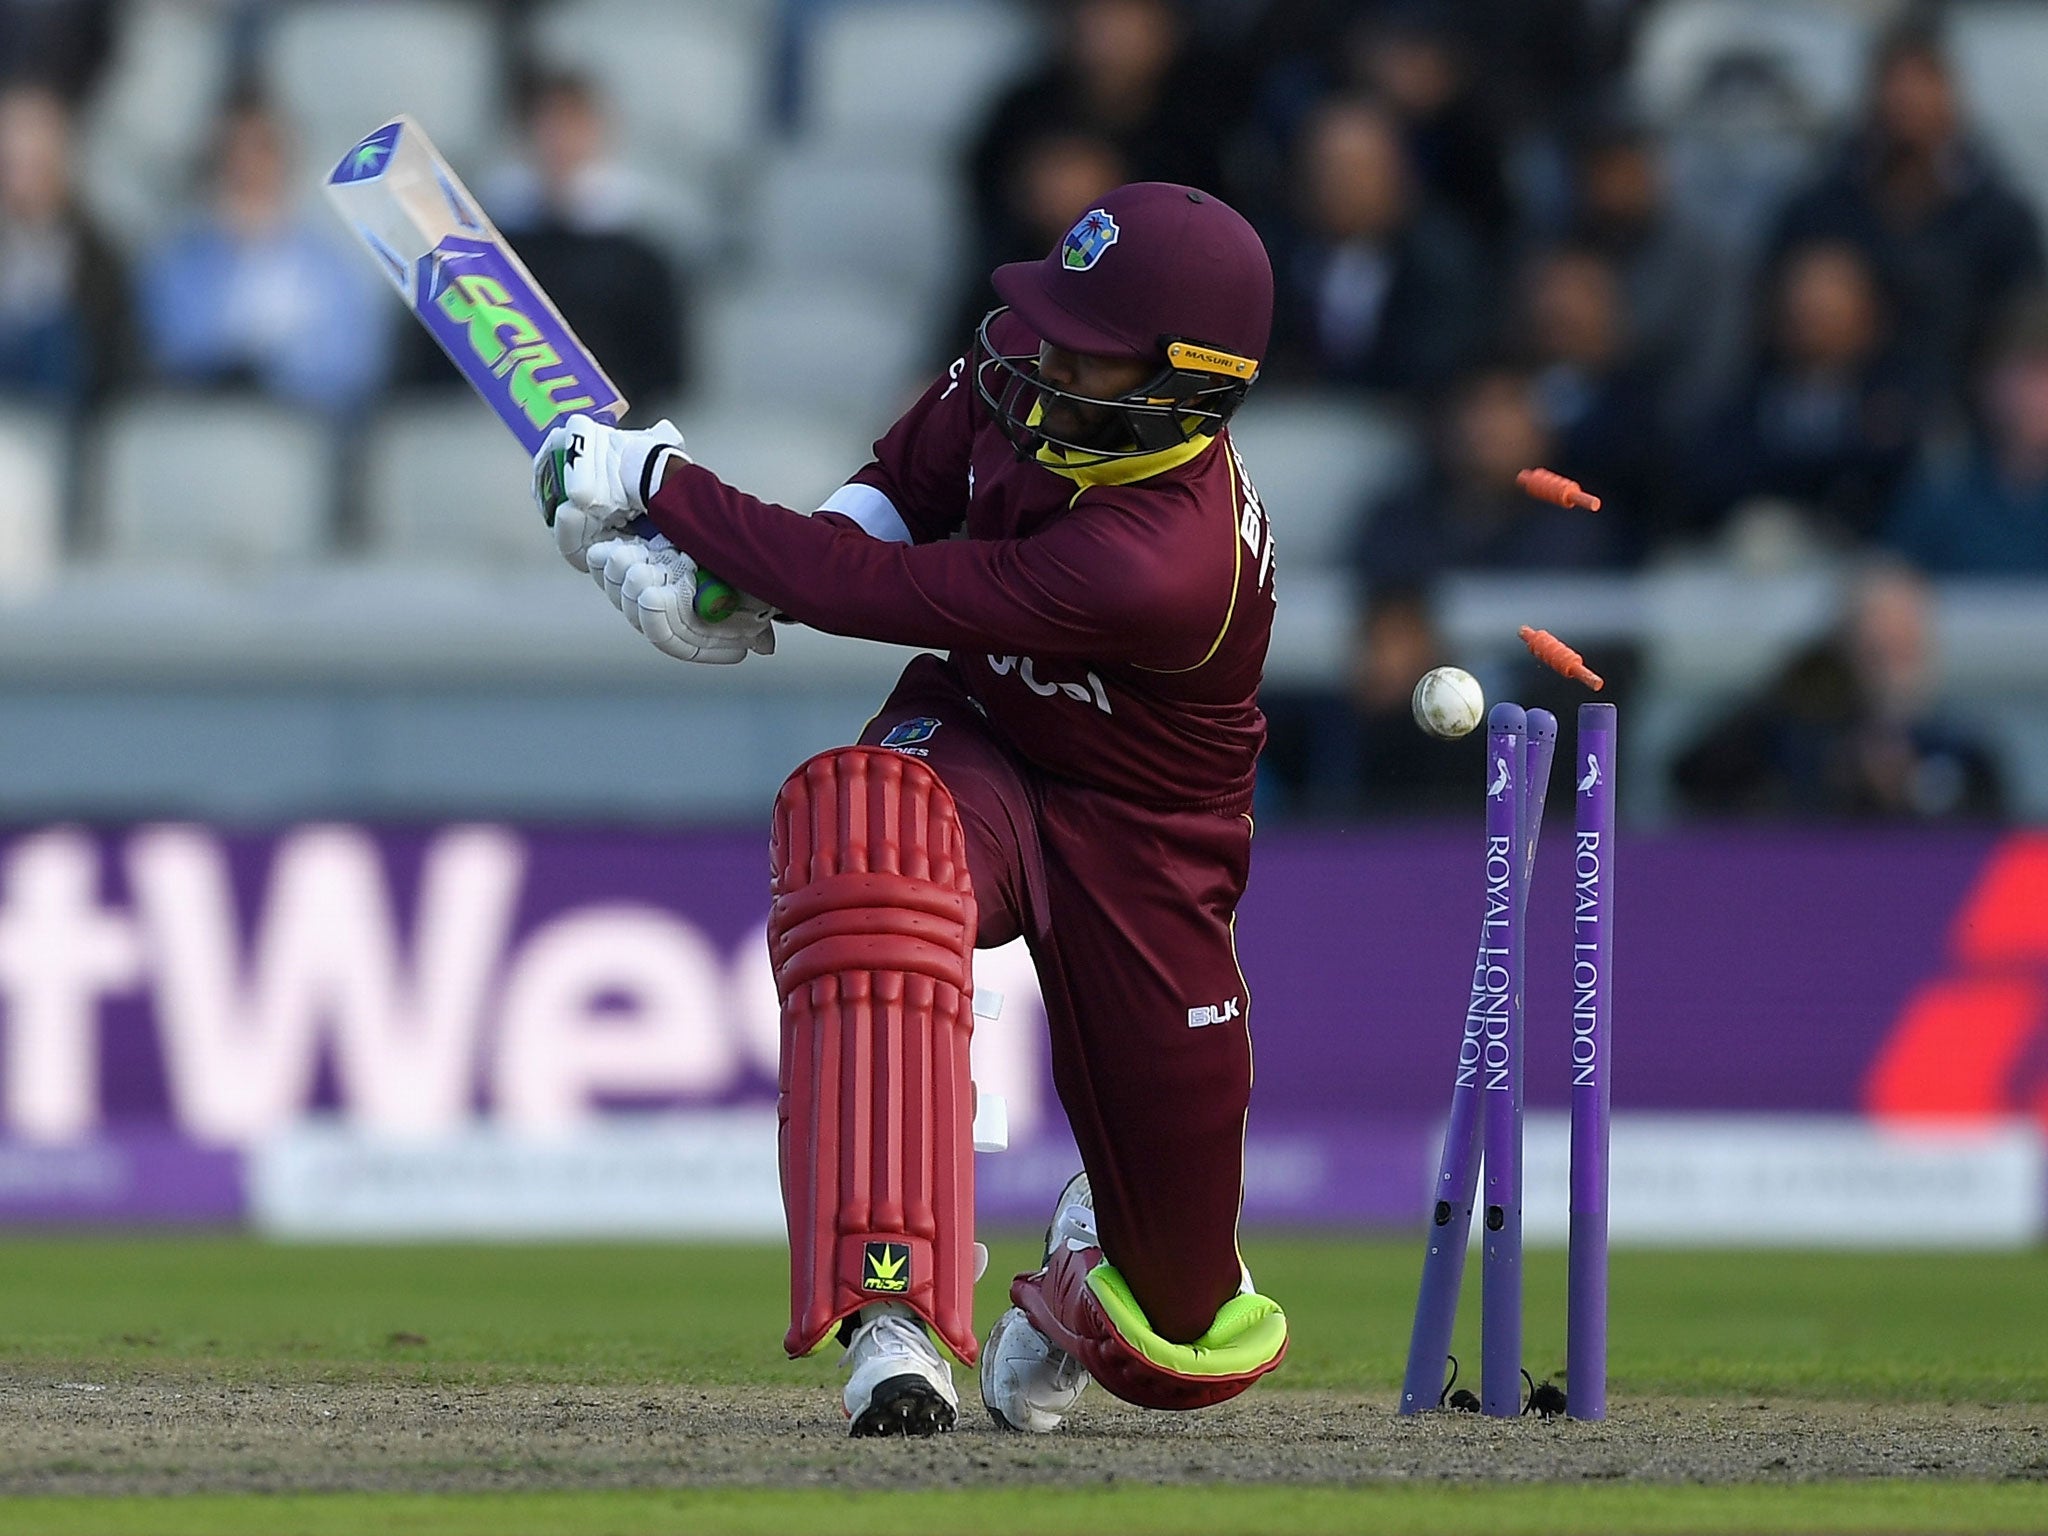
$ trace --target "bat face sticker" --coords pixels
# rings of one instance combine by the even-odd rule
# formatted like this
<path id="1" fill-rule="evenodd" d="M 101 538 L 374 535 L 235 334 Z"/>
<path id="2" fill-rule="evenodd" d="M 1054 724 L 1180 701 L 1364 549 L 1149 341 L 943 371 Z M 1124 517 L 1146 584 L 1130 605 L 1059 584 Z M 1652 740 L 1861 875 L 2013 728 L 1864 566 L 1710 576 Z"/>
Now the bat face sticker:
<path id="1" fill-rule="evenodd" d="M 374 179 L 381 174 L 394 152 L 402 125 L 395 122 L 382 127 L 362 140 L 345 155 L 329 178 L 330 184 L 345 185 Z"/>

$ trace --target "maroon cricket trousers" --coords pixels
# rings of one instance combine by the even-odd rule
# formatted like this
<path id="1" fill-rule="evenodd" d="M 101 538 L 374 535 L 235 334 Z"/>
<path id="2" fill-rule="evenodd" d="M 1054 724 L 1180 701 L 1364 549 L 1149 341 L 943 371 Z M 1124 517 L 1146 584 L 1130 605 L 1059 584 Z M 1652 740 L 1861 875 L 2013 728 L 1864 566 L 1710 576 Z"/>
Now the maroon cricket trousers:
<path id="1" fill-rule="evenodd" d="M 1236 1231 L 1242 1193 L 1244 1130 L 1252 1073 L 1246 989 L 1235 953 L 1231 922 L 1247 879 L 1252 828 L 1248 815 L 1201 809 L 1154 809 L 1043 773 L 998 741 L 949 662 L 927 654 L 912 661 L 861 739 L 872 747 L 900 723 L 921 718 L 940 722 L 912 748 L 942 779 L 958 807 L 979 916 L 977 948 L 993 947 L 1023 935 L 1034 958 L 1044 995 L 1053 1079 L 1091 1181 L 1102 1251 L 1124 1276 L 1156 1332 L 1186 1343 L 1202 1335 L 1242 1281 Z"/>

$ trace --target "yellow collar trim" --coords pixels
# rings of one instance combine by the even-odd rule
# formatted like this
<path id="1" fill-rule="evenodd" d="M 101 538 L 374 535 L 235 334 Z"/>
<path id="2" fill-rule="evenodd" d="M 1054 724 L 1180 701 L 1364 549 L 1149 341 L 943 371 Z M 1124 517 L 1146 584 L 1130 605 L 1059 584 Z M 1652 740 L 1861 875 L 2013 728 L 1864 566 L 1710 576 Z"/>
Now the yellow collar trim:
<path id="1" fill-rule="evenodd" d="M 1147 479 L 1187 463 L 1205 451 L 1214 440 L 1213 435 L 1199 435 L 1182 444 L 1149 454 L 1070 464 L 1067 452 L 1050 444 L 1042 444 L 1036 452 L 1036 462 L 1082 487 L 1126 485 Z M 1034 407 L 1030 421 L 1035 426 L 1042 407 Z"/>

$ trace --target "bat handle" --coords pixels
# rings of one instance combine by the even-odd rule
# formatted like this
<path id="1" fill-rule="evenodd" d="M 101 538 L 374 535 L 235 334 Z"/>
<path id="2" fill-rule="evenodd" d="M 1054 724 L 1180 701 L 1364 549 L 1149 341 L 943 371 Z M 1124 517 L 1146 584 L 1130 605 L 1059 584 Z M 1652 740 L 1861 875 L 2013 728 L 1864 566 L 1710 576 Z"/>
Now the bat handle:
<path id="1" fill-rule="evenodd" d="M 692 609 L 698 618 L 707 623 L 718 623 L 731 616 L 737 609 L 740 597 L 738 591 L 711 572 L 700 567 Z M 660 534 L 649 517 L 644 514 L 634 520 L 633 529 L 640 537 L 651 540 Z M 601 413 L 602 418 L 616 425 L 626 410 L 626 402 L 621 398 L 617 404 Z"/>
<path id="2" fill-rule="evenodd" d="M 738 591 L 711 572 L 700 568 L 693 606 L 697 618 L 707 623 L 721 622 L 736 611 L 740 598 Z M 659 531 L 648 517 L 643 514 L 634 520 L 633 529 L 641 538 L 652 539 L 659 536 Z"/>
<path id="3" fill-rule="evenodd" d="M 708 623 L 717 623 L 731 616 L 738 606 L 740 594 L 727 583 L 707 571 L 700 570 L 693 606 L 698 617 Z"/>

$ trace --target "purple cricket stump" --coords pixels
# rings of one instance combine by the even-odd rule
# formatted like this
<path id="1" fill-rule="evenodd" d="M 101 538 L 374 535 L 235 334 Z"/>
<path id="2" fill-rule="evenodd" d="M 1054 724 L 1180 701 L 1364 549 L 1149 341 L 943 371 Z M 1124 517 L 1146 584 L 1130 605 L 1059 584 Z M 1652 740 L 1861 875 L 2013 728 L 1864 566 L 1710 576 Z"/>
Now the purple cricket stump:
<path id="1" fill-rule="evenodd" d="M 1399 1411 L 1404 1415 L 1427 1411 L 1439 1403 L 1458 1306 L 1479 1170 L 1480 1075 L 1488 1025 L 1507 986 L 1505 940 L 1511 919 L 1490 897 L 1496 849 L 1493 809 L 1499 796 L 1494 783 L 1493 753 L 1488 755 L 1488 803 L 1487 876 L 1489 896 L 1482 921 L 1448 1119 L 1432 1199 L 1429 1232 Z M 1538 717 L 1550 723 L 1542 755 L 1545 783 L 1555 731 L 1555 718 L 1539 710 Z M 1528 859 L 1520 862 L 1526 879 Z"/>
<path id="2" fill-rule="evenodd" d="M 1533 709 L 1526 713 L 1526 741 L 1527 769 L 1522 786 L 1523 821 L 1522 908 L 1517 917 L 1525 921 L 1530 879 L 1533 874 L 1542 827 L 1558 731 L 1556 716 L 1547 710 Z"/>
<path id="3" fill-rule="evenodd" d="M 1487 968 L 1486 937 L 1482 936 L 1446 1129 L 1433 1195 L 1429 1232 L 1399 1410 L 1404 1415 L 1428 1411 L 1440 1402 L 1459 1300 L 1479 1168 L 1477 1066 L 1483 1022 L 1481 980 Z"/>
<path id="4" fill-rule="evenodd" d="M 1613 942 L 1616 708 L 1611 704 L 1585 703 L 1579 707 L 1577 725 L 1576 810 L 1572 868 L 1573 890 L 1570 1175 L 1566 1395 L 1570 1418 L 1605 1419 L 1607 1360 L 1609 1137 L 1611 1104 L 1611 1007 Z"/>
<path id="5" fill-rule="evenodd" d="M 1521 1019 L 1524 977 L 1523 920 L 1528 873 L 1525 787 L 1528 782 L 1528 718 L 1521 706 L 1496 704 L 1489 717 L 1487 810 L 1486 915 L 1492 937 L 1478 1086 L 1481 1099 L 1484 1172 L 1483 1275 L 1480 1394 L 1483 1412 L 1491 1416 L 1519 1416 L 1521 1405 L 1522 1323 L 1521 1158 Z"/>
<path id="6" fill-rule="evenodd" d="M 1489 901 L 1480 937 L 1448 1119 L 1433 1194 L 1429 1233 L 1399 1412 L 1406 1415 L 1426 1411 L 1438 1404 L 1455 1324 L 1479 1169 L 1479 1077 L 1488 1017 L 1489 968 L 1500 963 L 1507 920 Z M 1538 709 L 1526 715 L 1528 766 L 1521 785 L 1523 846 L 1518 863 L 1522 880 L 1516 922 L 1525 919 L 1529 875 L 1533 870 L 1557 732 L 1555 715 Z"/>

